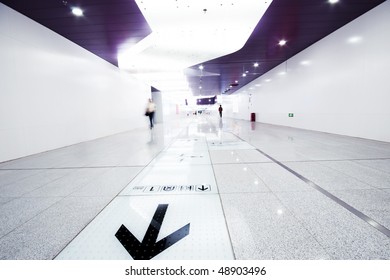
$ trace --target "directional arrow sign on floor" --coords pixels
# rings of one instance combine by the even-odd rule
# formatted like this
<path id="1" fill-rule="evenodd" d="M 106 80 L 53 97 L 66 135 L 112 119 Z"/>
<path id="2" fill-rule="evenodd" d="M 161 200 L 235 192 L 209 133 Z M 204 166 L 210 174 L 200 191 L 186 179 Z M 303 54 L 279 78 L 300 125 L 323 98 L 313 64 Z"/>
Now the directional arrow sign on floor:
<path id="1" fill-rule="evenodd" d="M 205 185 L 200 186 L 202 187 L 198 187 L 198 190 L 203 191 L 209 190 L 209 188 L 207 187 L 205 187 Z"/>
<path id="2" fill-rule="evenodd" d="M 159 204 L 152 219 L 144 237 L 141 243 L 123 224 L 116 233 L 115 236 L 127 251 L 133 258 L 135 260 L 149 260 L 165 250 L 179 241 L 189 234 L 190 224 L 188 224 L 177 230 L 166 237 L 157 242 L 158 235 L 166 212 L 169 204 Z"/>

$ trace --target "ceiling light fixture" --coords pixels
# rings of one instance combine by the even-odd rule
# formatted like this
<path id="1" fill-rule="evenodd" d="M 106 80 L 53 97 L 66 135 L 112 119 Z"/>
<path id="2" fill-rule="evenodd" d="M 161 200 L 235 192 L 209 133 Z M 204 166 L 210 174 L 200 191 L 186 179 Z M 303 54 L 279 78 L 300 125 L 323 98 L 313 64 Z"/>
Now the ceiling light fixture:
<path id="1" fill-rule="evenodd" d="M 338 0 L 328 0 L 329 3 L 334 4 L 340 1 Z"/>
<path id="2" fill-rule="evenodd" d="M 83 16 L 83 10 L 78 7 L 73 7 L 72 9 L 72 13 L 76 16 Z"/>
<path id="3" fill-rule="evenodd" d="M 281 40 L 280 40 L 278 44 L 281 46 L 282 46 L 286 45 L 287 41 L 283 39 Z"/>
<path id="4" fill-rule="evenodd" d="M 362 41 L 362 37 L 358 36 L 352 36 L 354 37 L 350 37 L 348 40 L 348 43 L 352 43 L 352 44 L 361 42 Z"/>
<path id="5" fill-rule="evenodd" d="M 256 67 L 260 66 L 259 65 L 259 63 L 255 62 L 253 66 Z"/>

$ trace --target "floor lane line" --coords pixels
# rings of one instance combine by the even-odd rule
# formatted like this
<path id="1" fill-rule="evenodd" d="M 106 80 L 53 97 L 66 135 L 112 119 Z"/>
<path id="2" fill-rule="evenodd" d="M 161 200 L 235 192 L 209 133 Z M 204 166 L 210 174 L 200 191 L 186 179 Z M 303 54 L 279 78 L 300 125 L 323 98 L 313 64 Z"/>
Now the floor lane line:
<path id="1" fill-rule="evenodd" d="M 275 159 L 259 149 L 255 149 L 259 152 L 277 164 L 297 177 L 303 181 L 311 187 L 320 192 L 341 206 L 370 225 L 388 237 L 390 237 L 390 230 L 366 215 L 349 204 L 340 199 L 313 182 L 302 175 L 298 173 L 282 163 Z"/>

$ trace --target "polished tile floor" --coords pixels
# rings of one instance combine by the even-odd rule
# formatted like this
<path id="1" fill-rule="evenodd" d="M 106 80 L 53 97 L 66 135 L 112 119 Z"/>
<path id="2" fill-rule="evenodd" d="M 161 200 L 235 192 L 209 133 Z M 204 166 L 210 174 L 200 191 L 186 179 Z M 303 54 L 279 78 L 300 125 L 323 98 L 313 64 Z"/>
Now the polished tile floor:
<path id="1" fill-rule="evenodd" d="M 293 259 L 297 260 L 320 259 L 390 259 L 390 143 L 230 119 L 221 119 L 215 115 L 200 115 L 156 125 L 152 132 L 147 127 L 55 150 L 0 164 L 0 259 L 244 259 Z"/>

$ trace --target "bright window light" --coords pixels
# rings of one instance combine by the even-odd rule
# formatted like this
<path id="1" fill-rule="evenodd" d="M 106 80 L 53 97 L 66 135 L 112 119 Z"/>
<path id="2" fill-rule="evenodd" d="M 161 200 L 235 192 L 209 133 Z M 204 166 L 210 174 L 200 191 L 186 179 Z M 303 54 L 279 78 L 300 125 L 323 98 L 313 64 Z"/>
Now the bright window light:
<path id="1" fill-rule="evenodd" d="M 176 1 L 168 0 L 135 0 L 152 31 L 150 35 L 134 45 L 130 40 L 123 43 L 118 53 L 118 64 L 120 68 L 134 74 L 143 73 L 153 73 L 157 76 L 166 71 L 180 71 L 184 69 L 237 51 L 243 47 L 272 1 L 260 1 L 256 0 L 234 1 L 234 5 L 221 5 L 221 1 L 199 0 Z M 234 39 L 231 38 L 234 33 Z"/>
<path id="2" fill-rule="evenodd" d="M 78 7 L 73 7 L 72 9 L 72 13 L 77 16 L 82 16 L 83 14 L 83 10 Z"/>

